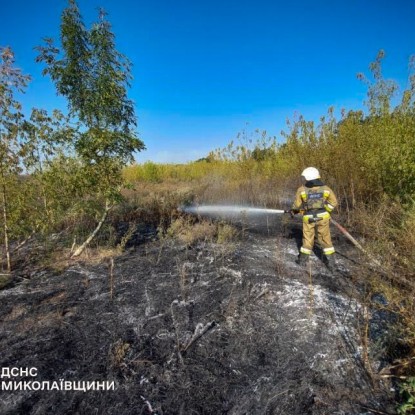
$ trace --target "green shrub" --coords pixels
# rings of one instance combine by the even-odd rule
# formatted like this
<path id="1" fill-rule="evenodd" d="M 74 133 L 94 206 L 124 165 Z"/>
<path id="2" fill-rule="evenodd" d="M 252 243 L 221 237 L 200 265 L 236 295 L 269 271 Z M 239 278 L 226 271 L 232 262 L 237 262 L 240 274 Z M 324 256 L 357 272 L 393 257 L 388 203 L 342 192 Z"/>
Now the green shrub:
<path id="1" fill-rule="evenodd" d="M 397 409 L 398 414 L 402 415 L 415 414 L 415 377 L 410 377 L 405 382 L 400 385 L 400 393 L 404 401 Z"/>

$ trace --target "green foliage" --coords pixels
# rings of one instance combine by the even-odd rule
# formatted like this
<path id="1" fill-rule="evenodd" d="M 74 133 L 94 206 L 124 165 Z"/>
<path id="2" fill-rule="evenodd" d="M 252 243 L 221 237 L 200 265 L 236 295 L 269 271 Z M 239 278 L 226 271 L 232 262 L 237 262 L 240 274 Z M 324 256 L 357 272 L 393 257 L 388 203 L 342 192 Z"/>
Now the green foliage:
<path id="1" fill-rule="evenodd" d="M 78 158 L 72 158 L 61 154 L 51 161 L 43 173 L 42 179 L 45 184 L 45 192 L 50 198 L 51 210 L 56 217 L 57 222 L 65 215 L 71 212 L 81 212 L 90 210 L 86 206 L 96 203 L 96 199 L 87 197 L 94 189 L 94 184 L 91 180 L 86 178 L 85 167 Z"/>
<path id="2" fill-rule="evenodd" d="M 19 69 L 15 67 L 14 54 L 10 48 L 0 48 L 0 145 L 0 166 L 1 178 L 5 180 L 7 175 L 15 175 L 21 172 L 20 162 L 22 157 L 23 146 L 19 139 L 23 123 L 23 114 L 21 111 L 21 105 L 15 98 L 15 93 L 24 91 L 31 77 L 23 75 Z"/>
<path id="3" fill-rule="evenodd" d="M 371 83 L 364 74 L 360 73 L 356 76 L 368 85 L 368 99 L 366 103 L 369 109 L 370 116 L 381 116 L 389 114 L 391 110 L 391 101 L 398 89 L 396 81 L 383 79 L 381 63 L 385 56 L 385 51 L 380 50 L 377 55 L 374 62 L 371 63 L 369 67 L 373 76 L 375 82 Z"/>
<path id="4" fill-rule="evenodd" d="M 74 255 L 79 255 L 101 227 L 110 209 L 121 200 L 121 189 L 124 185 L 122 169 L 125 165 L 133 161 L 133 152 L 141 150 L 145 147 L 135 131 L 136 119 L 133 102 L 126 96 L 131 78 L 131 65 L 127 58 L 115 49 L 115 37 L 111 30 L 111 25 L 105 18 L 105 12 L 100 11 L 98 20 L 89 31 L 85 26 L 75 0 L 69 0 L 69 6 L 62 12 L 61 27 L 61 50 L 54 46 L 53 40 L 47 38 L 45 46 L 38 47 L 39 55 L 36 61 L 46 63 L 44 74 L 50 75 L 59 93 L 67 98 L 70 115 L 79 123 L 79 128 L 71 131 L 71 145 L 81 165 L 76 171 L 76 184 L 79 194 L 79 199 L 92 200 L 99 203 L 88 203 L 89 207 L 96 205 L 96 217 L 100 217 L 97 227 L 81 248 L 75 251 Z"/>
<path id="5" fill-rule="evenodd" d="M 2 213 L 2 228 L 7 264 L 7 270 L 11 272 L 11 264 L 9 244 L 9 238 L 14 236 L 12 228 L 16 226 L 16 209 L 10 201 L 11 196 L 10 192 L 15 189 L 18 182 L 18 176 L 21 171 L 21 161 L 24 154 L 24 146 L 19 139 L 23 122 L 23 115 L 21 111 L 21 105 L 15 98 L 15 93 L 24 91 L 30 79 L 28 76 L 22 74 L 20 70 L 15 67 L 14 54 L 10 48 L 0 48 L 0 189 Z"/>
<path id="6" fill-rule="evenodd" d="M 138 139 L 135 131 L 136 121 L 133 102 L 127 98 L 127 90 L 131 76 L 131 66 L 128 60 L 115 49 L 114 35 L 111 31 L 111 25 L 105 19 L 105 13 L 100 11 L 99 20 L 90 30 L 86 29 L 75 0 L 70 0 L 69 5 L 62 14 L 61 33 L 62 52 L 55 47 L 51 39 L 46 39 L 46 45 L 38 48 L 40 53 L 37 60 L 46 64 L 45 74 L 49 74 L 54 82 L 59 93 L 67 98 L 71 115 L 80 122 L 82 129 L 72 136 L 75 151 L 85 165 L 85 174 L 96 187 L 96 191 L 113 201 L 117 200 L 122 182 L 121 168 L 133 160 L 133 153 L 144 148 L 143 143 Z"/>
<path id="7" fill-rule="evenodd" d="M 149 161 L 145 163 L 144 163 L 142 171 L 142 178 L 146 181 L 155 183 L 156 182 L 160 182 L 161 180 L 161 174 L 160 169 L 157 164 Z"/>
<path id="8" fill-rule="evenodd" d="M 397 409 L 398 414 L 403 415 L 407 415 L 415 413 L 415 377 L 410 377 L 404 382 L 400 385 L 400 393 L 404 401 Z"/>
<path id="9" fill-rule="evenodd" d="M 375 201 L 384 193 L 405 203 L 414 198 L 415 194 L 415 120 L 414 91 L 413 84 L 415 75 L 410 75 L 411 87 L 401 94 L 401 102 L 394 107 L 392 102 L 396 97 L 398 88 L 395 82 L 383 79 L 381 69 L 381 62 L 385 54 L 381 51 L 370 66 L 374 80 L 372 84 L 362 75 L 358 76 L 368 84 L 368 116 L 361 111 L 343 112 L 341 119 L 337 122 L 331 109 L 327 118 L 322 118 L 317 126 L 311 121 L 307 121 L 301 116 L 288 125 L 289 131 L 284 134 L 287 143 L 280 150 L 279 155 L 289 160 L 297 172 L 310 165 L 317 166 L 351 207 L 360 201 Z"/>
<path id="10" fill-rule="evenodd" d="M 25 148 L 25 154 L 23 162 L 27 174 L 30 174 L 29 180 L 30 184 L 36 188 L 38 195 L 38 200 L 31 200 L 37 210 L 36 220 L 44 231 L 56 223 L 56 212 L 53 207 L 58 203 L 55 199 L 61 192 L 60 186 L 54 186 L 48 182 L 50 178 L 47 171 L 56 158 L 70 152 L 70 144 L 72 136 L 75 132 L 75 128 L 70 126 L 68 118 L 59 111 L 55 109 L 50 116 L 45 110 L 39 109 L 33 109 L 29 121 L 25 121 L 24 126 Z"/>

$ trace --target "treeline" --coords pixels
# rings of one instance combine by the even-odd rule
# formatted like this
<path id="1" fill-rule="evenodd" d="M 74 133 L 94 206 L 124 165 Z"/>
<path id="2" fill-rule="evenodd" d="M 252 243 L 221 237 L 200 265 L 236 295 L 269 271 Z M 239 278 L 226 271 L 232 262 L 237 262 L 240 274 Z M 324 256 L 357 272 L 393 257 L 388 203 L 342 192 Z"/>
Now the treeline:
<path id="1" fill-rule="evenodd" d="M 33 109 L 29 118 L 25 117 L 22 106 L 15 96 L 24 91 L 30 81 L 30 76 L 24 75 L 16 65 L 12 49 L 8 47 L 0 48 L 0 201 L 2 222 L 1 237 L 3 244 L 3 269 L 11 273 L 13 252 L 34 234 L 40 236 L 62 231 L 72 224 L 72 230 L 87 220 L 94 223 L 93 232 L 74 250 L 73 255 L 79 255 L 99 230 L 113 206 L 121 200 L 121 191 L 124 185 L 122 174 L 123 167 L 132 161 L 134 152 L 143 149 L 144 145 L 137 137 L 134 104 L 128 99 L 127 92 L 131 78 L 131 66 L 127 58 L 117 51 L 111 27 L 102 9 L 97 20 L 89 30 L 85 25 L 75 0 L 69 0 L 68 7 L 62 12 L 61 21 L 60 43 L 57 47 L 52 39 L 45 39 L 43 46 L 36 47 L 39 53 L 36 61 L 44 65 L 44 75 L 50 75 L 58 93 L 68 100 L 68 116 L 56 110 L 50 114 L 42 109 Z"/>

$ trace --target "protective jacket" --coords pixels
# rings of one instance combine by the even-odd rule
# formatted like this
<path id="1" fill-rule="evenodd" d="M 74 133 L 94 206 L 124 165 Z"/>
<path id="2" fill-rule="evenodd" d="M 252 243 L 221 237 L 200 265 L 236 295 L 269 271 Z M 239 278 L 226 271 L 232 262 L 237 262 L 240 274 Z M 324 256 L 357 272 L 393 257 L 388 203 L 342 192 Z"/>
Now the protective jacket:
<path id="1" fill-rule="evenodd" d="M 304 211 L 303 220 L 304 222 L 308 223 L 311 218 L 330 218 L 330 214 L 337 205 L 337 199 L 333 191 L 319 179 L 308 181 L 297 190 L 295 200 L 293 204 L 293 209 Z"/>
<path id="2" fill-rule="evenodd" d="M 325 255 L 332 255 L 335 251 L 331 239 L 329 224 L 330 220 L 330 214 L 337 205 L 337 199 L 333 191 L 319 179 L 307 181 L 307 182 L 297 190 L 295 200 L 293 204 L 293 209 L 303 211 L 303 243 L 300 252 L 304 254 L 311 255 L 313 247 L 316 227 L 317 229 L 318 239 Z"/>

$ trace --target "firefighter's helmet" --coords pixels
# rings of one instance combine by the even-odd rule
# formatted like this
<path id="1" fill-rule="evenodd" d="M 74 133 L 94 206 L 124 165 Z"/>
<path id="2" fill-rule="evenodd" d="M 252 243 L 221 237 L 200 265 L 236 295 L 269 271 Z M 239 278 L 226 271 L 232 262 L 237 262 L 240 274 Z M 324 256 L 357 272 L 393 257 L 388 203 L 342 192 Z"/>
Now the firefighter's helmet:
<path id="1" fill-rule="evenodd" d="M 315 180 L 320 178 L 320 175 L 319 170 L 313 167 L 309 167 L 305 169 L 301 174 L 307 181 Z"/>

